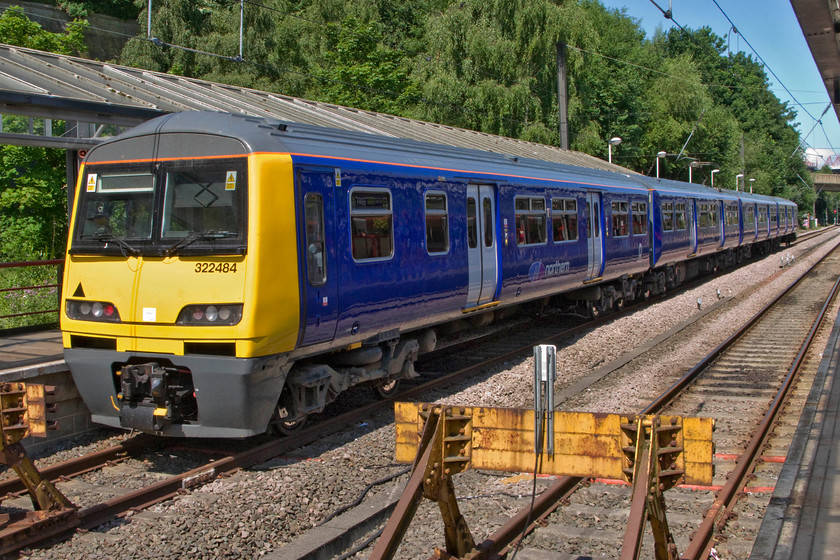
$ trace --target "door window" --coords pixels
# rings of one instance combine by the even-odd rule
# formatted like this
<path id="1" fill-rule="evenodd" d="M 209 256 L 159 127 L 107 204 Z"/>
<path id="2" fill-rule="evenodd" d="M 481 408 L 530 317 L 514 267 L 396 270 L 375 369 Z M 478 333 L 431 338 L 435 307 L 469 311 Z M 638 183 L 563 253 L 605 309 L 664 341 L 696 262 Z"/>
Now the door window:
<path id="1" fill-rule="evenodd" d="M 310 284 L 314 286 L 321 286 L 326 282 L 327 274 L 325 259 L 325 244 L 323 199 L 320 194 L 310 193 L 305 196 L 305 222 L 307 276 Z"/>

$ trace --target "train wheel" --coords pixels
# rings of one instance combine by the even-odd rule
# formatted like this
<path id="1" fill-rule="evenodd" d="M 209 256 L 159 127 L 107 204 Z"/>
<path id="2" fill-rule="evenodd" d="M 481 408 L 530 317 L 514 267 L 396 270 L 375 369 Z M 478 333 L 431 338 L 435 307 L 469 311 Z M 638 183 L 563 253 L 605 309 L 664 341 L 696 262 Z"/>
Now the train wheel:
<path id="1" fill-rule="evenodd" d="M 270 429 L 274 434 L 288 436 L 300 431 L 306 423 L 306 417 L 291 421 L 287 420 L 289 413 L 288 408 L 279 404 L 278 405 L 270 422 Z"/>
<path id="2" fill-rule="evenodd" d="M 373 385 L 373 388 L 375 395 L 381 398 L 387 398 L 393 395 L 397 392 L 399 385 L 399 379 L 390 379 L 377 382 Z"/>

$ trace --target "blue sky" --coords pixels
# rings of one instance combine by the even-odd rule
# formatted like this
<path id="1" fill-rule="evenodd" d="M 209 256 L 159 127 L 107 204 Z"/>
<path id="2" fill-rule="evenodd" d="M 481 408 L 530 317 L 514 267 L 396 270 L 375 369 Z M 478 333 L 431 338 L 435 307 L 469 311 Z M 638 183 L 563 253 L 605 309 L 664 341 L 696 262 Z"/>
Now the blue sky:
<path id="1" fill-rule="evenodd" d="M 741 50 L 756 57 L 746 42 L 745 38 L 779 79 L 767 72 L 772 90 L 780 100 L 788 102 L 797 112 L 798 129 L 808 147 L 840 151 L 840 124 L 833 107 L 820 119 L 830 100 L 789 0 L 716 0 L 740 33 L 731 35 L 729 45 L 732 50 Z M 670 0 L 674 20 L 684 27 L 693 28 L 708 26 L 719 36 L 723 37 L 730 33 L 731 24 L 712 0 Z M 638 21 L 650 38 L 659 26 L 665 31 L 675 24 L 663 17 L 662 12 L 649 0 L 599 0 L 609 8 L 624 9 L 624 13 Z M 664 9 L 669 9 L 669 0 L 653 0 Z M 786 92 L 780 84 L 784 84 L 791 93 Z M 817 118 L 823 123 L 814 127 Z M 795 103 L 790 94 L 802 105 Z"/>

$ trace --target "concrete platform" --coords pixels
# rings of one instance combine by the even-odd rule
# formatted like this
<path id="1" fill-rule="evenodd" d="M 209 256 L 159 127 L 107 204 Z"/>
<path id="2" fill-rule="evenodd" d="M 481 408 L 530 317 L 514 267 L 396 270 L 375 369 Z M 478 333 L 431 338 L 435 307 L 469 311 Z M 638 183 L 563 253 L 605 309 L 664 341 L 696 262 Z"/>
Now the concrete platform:
<path id="1" fill-rule="evenodd" d="M 8 335 L 0 338 L 0 382 L 22 381 L 52 386 L 55 388 L 54 394 L 48 398 L 48 402 L 56 404 L 56 411 L 48 413 L 47 419 L 53 422 L 52 429 L 47 431 L 47 438 L 37 438 L 30 436 L 21 441 L 30 453 L 36 452 L 59 441 L 66 440 L 94 428 L 90 420 L 90 414 L 76 389 L 63 357 L 63 350 L 61 332 L 57 330 L 47 330 Z"/>
<path id="2" fill-rule="evenodd" d="M 0 374 L 6 370 L 13 370 L 36 364 L 41 364 L 58 360 L 63 360 L 63 353 L 61 332 L 57 330 L 46 330 L 0 337 Z"/>

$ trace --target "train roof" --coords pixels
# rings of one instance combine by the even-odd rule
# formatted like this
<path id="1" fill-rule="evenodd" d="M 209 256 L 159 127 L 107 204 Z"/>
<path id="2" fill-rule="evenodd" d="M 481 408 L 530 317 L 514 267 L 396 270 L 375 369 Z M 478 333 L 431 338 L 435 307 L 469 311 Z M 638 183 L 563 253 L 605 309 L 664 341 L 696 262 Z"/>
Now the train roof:
<path id="1" fill-rule="evenodd" d="M 218 112 L 183 112 L 162 116 L 148 121 L 90 150 L 85 162 L 92 163 L 177 157 L 199 157 L 211 155 L 239 155 L 262 152 L 282 152 L 302 157 L 311 156 L 421 167 L 432 169 L 484 173 L 489 175 L 530 176 L 550 180 L 647 190 L 648 186 L 639 180 L 644 177 L 479 150 L 291 122 Z M 177 138 L 183 134 L 202 134 L 218 138 L 203 145 Z M 156 134 L 164 135 L 153 139 Z"/>
<path id="2" fill-rule="evenodd" d="M 182 158 L 226 155 L 233 156 L 262 152 L 280 152 L 303 158 L 309 156 L 412 166 L 445 171 L 478 173 L 491 176 L 526 177 L 584 185 L 667 192 L 712 198 L 744 198 L 745 193 L 707 187 L 703 185 L 588 168 L 538 159 L 522 158 L 499 153 L 413 140 L 229 113 L 192 111 L 168 114 L 145 122 L 110 140 L 91 149 L 86 158 L 86 163 L 153 160 L 163 158 Z M 186 141 L 185 135 L 207 135 L 208 142 L 197 143 Z"/>

